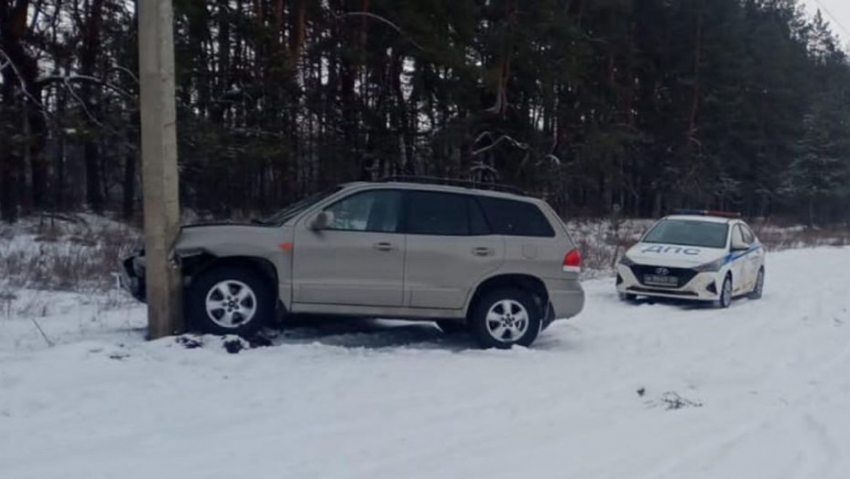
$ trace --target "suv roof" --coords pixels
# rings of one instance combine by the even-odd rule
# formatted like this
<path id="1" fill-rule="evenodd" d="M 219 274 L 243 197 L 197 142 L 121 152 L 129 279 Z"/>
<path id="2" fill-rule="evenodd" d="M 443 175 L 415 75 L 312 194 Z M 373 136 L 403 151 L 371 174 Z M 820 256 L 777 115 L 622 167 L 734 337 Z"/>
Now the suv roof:
<path id="1" fill-rule="evenodd" d="M 679 220 L 698 221 L 716 223 L 730 223 L 740 221 L 742 221 L 738 218 L 732 218 L 715 216 L 705 215 L 692 215 L 678 214 L 676 215 L 670 215 L 663 218 L 669 220 Z"/>
<path id="2" fill-rule="evenodd" d="M 389 176 L 372 183 L 390 183 L 398 185 L 403 185 L 411 187 L 427 186 L 440 187 L 444 188 L 434 188 L 435 190 L 456 191 L 464 191 L 473 190 L 484 193 L 503 193 L 503 195 L 492 195 L 495 196 L 515 196 L 526 197 L 529 195 L 519 188 L 507 185 L 466 180 L 421 176 Z"/>

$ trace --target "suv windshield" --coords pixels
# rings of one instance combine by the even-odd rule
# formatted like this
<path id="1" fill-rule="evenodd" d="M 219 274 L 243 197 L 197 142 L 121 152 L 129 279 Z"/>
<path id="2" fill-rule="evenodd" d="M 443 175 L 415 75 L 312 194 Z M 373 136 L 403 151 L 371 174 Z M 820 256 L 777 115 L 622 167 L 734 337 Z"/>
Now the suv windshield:
<path id="1" fill-rule="evenodd" d="M 725 248 L 728 230 L 728 224 L 693 220 L 663 220 L 658 223 L 644 236 L 643 243 L 659 243 L 675 245 L 714 248 Z"/>
<path id="2" fill-rule="evenodd" d="M 292 204 L 270 217 L 259 220 L 258 222 L 264 224 L 282 224 L 291 219 L 312 206 L 341 190 L 341 187 L 337 187 L 315 194 Z"/>

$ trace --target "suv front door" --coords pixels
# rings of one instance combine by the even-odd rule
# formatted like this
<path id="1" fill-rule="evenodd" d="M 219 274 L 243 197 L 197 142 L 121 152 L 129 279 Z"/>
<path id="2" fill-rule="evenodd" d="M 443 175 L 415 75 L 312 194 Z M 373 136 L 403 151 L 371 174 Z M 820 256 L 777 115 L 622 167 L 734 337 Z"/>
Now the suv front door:
<path id="1" fill-rule="evenodd" d="M 470 195 L 425 191 L 409 191 L 405 218 L 407 237 L 407 245 L 405 275 L 405 288 L 408 294 L 407 306 L 413 308 L 448 309 L 462 309 L 473 288 L 489 273 L 496 270 L 504 259 L 504 242 L 503 237 L 491 234 L 486 220 L 476 199 Z"/>
<path id="2" fill-rule="evenodd" d="M 355 193 L 325 208 L 332 216 L 331 223 L 319 231 L 313 231 L 309 224 L 316 215 L 309 215 L 298 224 L 296 231 L 293 252 L 293 303 L 394 307 L 403 306 L 403 290 L 405 251 L 405 235 L 400 232 L 402 193 L 396 190 L 378 189 Z"/>

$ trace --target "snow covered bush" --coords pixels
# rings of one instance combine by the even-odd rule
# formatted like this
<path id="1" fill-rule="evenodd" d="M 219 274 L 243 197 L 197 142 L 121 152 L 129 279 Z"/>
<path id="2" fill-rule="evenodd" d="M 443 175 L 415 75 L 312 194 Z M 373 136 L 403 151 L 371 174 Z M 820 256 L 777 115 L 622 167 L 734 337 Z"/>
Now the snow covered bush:
<path id="1" fill-rule="evenodd" d="M 126 225 L 93 215 L 76 215 L 70 216 L 29 218 L 12 225 L 0 225 L 0 287 L 10 290 L 25 288 L 29 289 L 85 292 L 106 291 L 116 284 L 113 273 L 117 271 L 120 259 L 129 253 L 138 242 L 140 237 L 138 231 Z"/>

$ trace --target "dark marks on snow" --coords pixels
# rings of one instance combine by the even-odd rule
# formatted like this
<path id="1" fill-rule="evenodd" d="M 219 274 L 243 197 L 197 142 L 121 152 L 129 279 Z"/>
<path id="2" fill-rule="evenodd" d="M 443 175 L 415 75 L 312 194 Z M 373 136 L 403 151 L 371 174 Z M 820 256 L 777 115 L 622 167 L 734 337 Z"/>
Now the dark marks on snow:
<path id="1" fill-rule="evenodd" d="M 686 398 L 673 391 L 669 391 L 664 393 L 657 398 L 646 403 L 651 407 L 660 407 L 669 411 L 674 410 L 678 410 L 686 408 L 700 408 L 704 405 L 702 402 L 695 400 Z"/>

